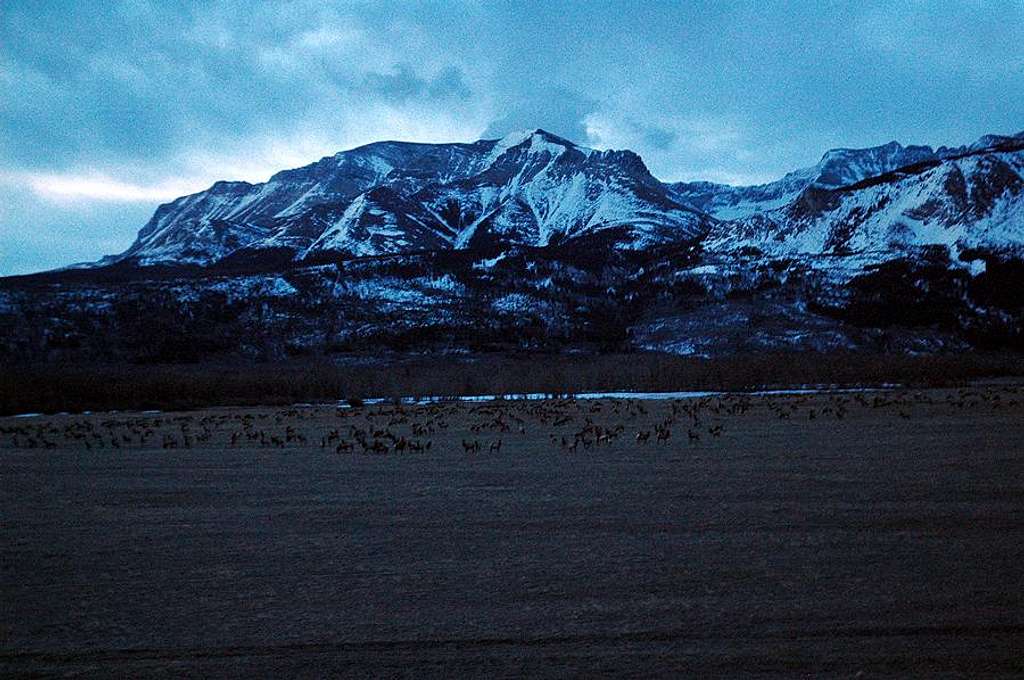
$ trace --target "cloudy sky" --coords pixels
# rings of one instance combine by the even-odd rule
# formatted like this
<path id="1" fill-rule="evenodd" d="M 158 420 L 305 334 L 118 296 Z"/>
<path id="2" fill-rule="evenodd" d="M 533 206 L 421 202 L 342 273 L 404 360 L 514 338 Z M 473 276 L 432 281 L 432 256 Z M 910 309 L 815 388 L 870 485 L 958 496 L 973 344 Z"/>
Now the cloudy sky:
<path id="1" fill-rule="evenodd" d="M 1007 133 L 1024 129 L 1024 0 L 865 2 L 598 2 L 401 2 L 113 0 L 0 0 L 0 276 L 48 268 L 122 251 L 159 203 L 206 187 L 217 179 L 265 180 L 275 170 L 302 165 L 340 150 L 381 139 L 460 141 L 497 137 L 515 129 L 541 127 L 592 147 L 635 149 L 662 180 L 768 181 L 794 168 L 812 164 L 831 146 L 871 146 L 896 139 L 905 143 L 964 144 L 988 132 Z"/>

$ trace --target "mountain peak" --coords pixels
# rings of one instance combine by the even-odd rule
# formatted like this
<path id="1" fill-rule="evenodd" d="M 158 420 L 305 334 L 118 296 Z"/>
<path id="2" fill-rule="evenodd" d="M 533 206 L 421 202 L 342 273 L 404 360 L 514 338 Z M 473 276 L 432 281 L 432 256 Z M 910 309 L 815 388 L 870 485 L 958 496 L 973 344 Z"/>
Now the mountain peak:
<path id="1" fill-rule="evenodd" d="M 515 147 L 523 144 L 529 142 L 531 146 L 537 143 L 553 144 L 569 148 L 578 148 L 578 145 L 571 141 L 539 128 L 526 130 L 519 130 L 511 132 L 496 141 L 494 149 L 499 149 L 503 150 Z"/>
<path id="2" fill-rule="evenodd" d="M 509 150 L 524 147 L 531 152 L 542 152 L 546 151 L 556 156 L 570 149 L 584 150 L 573 142 L 555 135 L 540 128 L 529 130 L 523 130 L 511 132 L 495 142 L 487 159 L 487 163 L 494 163 Z"/>
<path id="3" fill-rule="evenodd" d="M 827 151 L 817 165 L 817 177 L 813 183 L 826 186 L 841 186 L 855 183 L 868 177 L 875 176 L 906 166 L 935 158 L 935 151 L 930 146 L 904 146 L 895 140 L 882 145 L 860 149 L 850 148 L 838 148 Z"/>
<path id="4" fill-rule="evenodd" d="M 576 144 L 566 139 L 540 128 L 524 129 L 513 131 L 496 140 L 497 144 L 509 147 L 517 145 L 536 137 L 549 142 L 559 143 L 570 146 L 577 146 Z"/>

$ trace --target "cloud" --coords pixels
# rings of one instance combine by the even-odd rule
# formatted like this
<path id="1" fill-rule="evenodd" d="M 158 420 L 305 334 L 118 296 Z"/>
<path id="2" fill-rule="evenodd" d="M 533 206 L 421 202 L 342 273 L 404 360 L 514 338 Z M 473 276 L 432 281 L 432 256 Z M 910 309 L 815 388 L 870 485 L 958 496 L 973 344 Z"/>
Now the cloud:
<path id="1" fill-rule="evenodd" d="M 316 8 L 312 2 L 295 4 L 214 2 L 186 12 L 168 3 L 126 3 L 91 15 L 92 5 L 80 5 L 63 18 L 28 4 L 9 11 L 7 34 L 0 28 L 0 60 L 6 80 L 15 81 L 18 96 L 0 98 L 0 124 L 21 134 L 3 137 L 0 149 L 6 164 L 49 170 L 63 166 L 163 163 L 191 147 L 229 146 L 242 140 L 278 135 L 297 128 L 346 128 L 385 105 L 429 115 L 449 109 L 455 99 L 480 132 L 487 121 L 470 103 L 472 88 L 459 64 L 435 58 L 413 60 L 400 46 L 418 38 L 410 32 L 352 6 Z M 403 132 L 386 127 L 395 116 L 378 117 L 377 138 Z M 305 7 L 309 12 L 304 21 L 296 20 L 296 10 Z M 52 32 L 61 24 L 59 48 Z"/>
<path id="2" fill-rule="evenodd" d="M 114 202 L 140 202 L 167 201 L 179 196 L 201 190 L 205 184 L 200 181 L 167 180 L 155 185 L 141 185 L 123 181 L 101 175 L 74 175 L 28 174 L 23 179 L 38 196 L 58 201 L 70 201 L 80 199 Z"/>
<path id="3" fill-rule="evenodd" d="M 502 113 L 489 124 L 482 134 L 483 138 L 500 138 L 511 132 L 519 130 L 541 128 L 570 140 L 578 142 L 586 142 L 590 140 L 585 120 L 587 116 L 597 108 L 598 104 L 596 100 L 565 88 L 555 87 L 542 87 L 516 96 L 499 107 Z"/>
<path id="4" fill-rule="evenodd" d="M 16 96 L 0 96 L 0 125 L 6 134 L 0 135 L 0 169 L 27 178 L 27 188 L 43 198 L 136 202 L 167 200 L 174 191 L 199 189 L 223 178 L 263 181 L 276 170 L 301 165 L 342 149 L 385 138 L 448 142 L 476 136 L 491 115 L 473 102 L 473 90 L 461 66 L 436 55 L 412 61 L 401 45 L 421 40 L 415 27 L 404 27 L 359 5 L 332 6 L 309 2 L 285 4 L 220 1 L 187 10 L 173 3 L 132 2 L 94 8 L 89 4 L 69 5 L 66 15 L 43 3 L 4 7 L 0 28 L 0 84 L 16 91 Z"/>
<path id="5" fill-rule="evenodd" d="M 772 172 L 759 172 L 750 162 L 754 155 L 751 150 L 756 138 L 751 131 L 729 118 L 703 114 L 681 116 L 643 110 L 630 111 L 619 108 L 605 108 L 586 115 L 585 122 L 587 138 L 598 149 L 632 149 L 640 154 L 654 175 L 665 181 L 676 181 L 701 179 L 732 184 L 756 184 L 775 178 Z"/>
<path id="6" fill-rule="evenodd" d="M 860 12 L 852 26 L 852 34 L 869 49 L 887 58 L 901 60 L 904 67 L 931 73 L 952 72 L 959 75 L 992 80 L 1015 74 L 1020 75 L 1024 66 L 1024 56 L 1020 50 L 1021 40 L 1020 28 L 1024 23 L 1024 3 L 1014 2 L 997 4 L 976 2 L 949 3 L 937 12 L 934 3 L 913 2 L 867 6 Z"/>
<path id="7" fill-rule="evenodd" d="M 364 77 L 363 85 L 369 93 L 381 95 L 386 101 L 404 102 L 414 98 L 428 97 L 433 100 L 469 100 L 473 93 L 466 83 L 460 69 L 453 66 L 446 67 L 442 72 L 431 78 L 419 77 L 408 63 L 400 63 L 389 73 L 371 73 Z"/>

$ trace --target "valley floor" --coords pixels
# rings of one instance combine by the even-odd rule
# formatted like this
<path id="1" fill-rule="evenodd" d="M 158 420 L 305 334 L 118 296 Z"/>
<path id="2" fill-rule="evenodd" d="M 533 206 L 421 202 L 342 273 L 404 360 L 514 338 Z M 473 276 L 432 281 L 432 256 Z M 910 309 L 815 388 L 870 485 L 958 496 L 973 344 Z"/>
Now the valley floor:
<path id="1" fill-rule="evenodd" d="M 170 413 L 118 413 L 0 419 L 1 671 L 2 675 L 363 677 L 780 676 L 1010 677 L 1024 673 L 1024 522 L 1024 387 L 1004 384 L 960 389 L 795 395 L 723 396 L 675 400 L 612 399 L 469 402 L 403 406 L 239 408 Z"/>

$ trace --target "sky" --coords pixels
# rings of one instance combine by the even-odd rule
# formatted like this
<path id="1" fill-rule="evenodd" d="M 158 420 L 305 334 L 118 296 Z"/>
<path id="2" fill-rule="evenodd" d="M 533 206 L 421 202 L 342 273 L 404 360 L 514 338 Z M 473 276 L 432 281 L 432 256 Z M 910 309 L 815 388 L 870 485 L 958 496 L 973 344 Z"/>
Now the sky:
<path id="1" fill-rule="evenodd" d="M 0 275 L 38 271 L 123 251 L 159 204 L 224 179 L 262 181 L 278 170 L 300 166 L 339 151 L 382 139 L 440 142 L 499 137 L 513 130 L 543 128 L 586 146 L 635 150 L 662 180 L 706 180 L 739 184 L 765 182 L 816 162 L 828 148 L 872 146 L 888 142 L 961 145 L 988 133 L 1014 133 L 1024 129 L 1024 0 L 737 2 L 468 1 L 414 2 L 208 0 L 0 0 Z"/>

